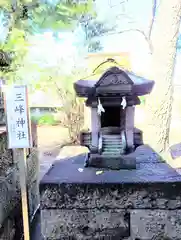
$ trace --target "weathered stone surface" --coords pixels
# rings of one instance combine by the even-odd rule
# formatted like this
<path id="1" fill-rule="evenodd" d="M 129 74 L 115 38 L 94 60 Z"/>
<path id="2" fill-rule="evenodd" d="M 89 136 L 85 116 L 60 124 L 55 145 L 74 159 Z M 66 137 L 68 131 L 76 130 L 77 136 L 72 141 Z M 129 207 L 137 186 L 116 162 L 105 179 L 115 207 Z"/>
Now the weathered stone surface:
<path id="1" fill-rule="evenodd" d="M 38 151 L 36 148 L 32 148 L 29 156 L 27 160 L 28 165 L 27 163 L 28 177 L 27 175 L 28 187 L 29 205 L 30 216 L 32 217 L 36 211 L 40 203 L 39 184 L 39 166 Z"/>
<path id="2" fill-rule="evenodd" d="M 115 156 L 113 154 L 111 155 L 103 155 L 105 156 L 98 154 L 91 154 L 88 165 L 90 167 L 94 167 L 108 169 L 116 170 L 125 169 L 135 169 L 136 167 L 136 159 L 135 157 L 131 155 L 132 156 L 123 156 L 119 155 Z"/>
<path id="3" fill-rule="evenodd" d="M 13 240 L 15 236 L 15 231 L 16 231 L 15 227 L 15 223 L 12 219 L 8 218 L 5 222 L 3 227 L 4 228 L 0 229 L 0 239 L 3 240 Z"/>
<path id="4" fill-rule="evenodd" d="M 30 152 L 30 154 L 27 158 L 27 180 L 28 190 L 29 204 L 29 208 L 30 216 L 32 217 L 38 207 L 40 202 L 39 191 L 39 166 L 38 151 L 36 148 L 32 148 Z M 17 149 L 14 152 L 14 158 L 16 159 L 15 164 L 15 165 L 17 169 L 17 174 L 19 177 L 18 168 L 18 164 L 17 162 L 19 158 Z M 18 188 L 20 188 L 19 183 L 18 181 Z"/>
<path id="5" fill-rule="evenodd" d="M 55 240 L 62 239 L 71 239 L 80 240 L 93 239 L 91 240 L 98 239 L 122 239 L 122 237 L 129 236 L 129 227 L 128 220 L 126 216 L 126 211 L 118 209 L 110 210 L 101 210 L 96 209 L 92 210 L 79 210 L 73 209 L 75 210 L 45 210 L 41 211 L 41 217 L 43 220 L 41 227 L 42 229 L 42 234 L 44 237 L 44 239 L 51 239 Z"/>
<path id="6" fill-rule="evenodd" d="M 14 164 L 14 168 L 11 169 L 7 175 L 7 176 L 0 177 L 0 229 L 3 224 L 4 221 L 15 208 L 16 208 L 18 204 L 19 206 L 21 201 L 20 196 L 20 192 L 19 177 L 18 170 Z M 39 191 L 38 164 L 37 157 L 34 155 L 36 152 L 36 150 L 34 154 L 29 156 L 28 163 L 28 188 L 29 204 L 29 208 L 30 216 L 32 217 L 38 207 L 40 202 L 39 195 Z"/>
<path id="7" fill-rule="evenodd" d="M 162 183 L 158 184 L 106 184 L 108 185 L 102 184 L 97 185 L 89 184 L 67 184 L 46 186 L 41 193 L 41 208 L 43 209 L 52 208 L 50 209 L 66 208 L 70 209 L 75 208 L 83 209 L 88 208 L 107 208 L 114 209 L 112 208 L 125 209 L 133 209 L 135 208 L 140 209 L 144 208 L 153 209 L 161 208 L 159 209 L 181 209 L 181 184 L 166 183 L 160 184 Z"/>
<path id="8" fill-rule="evenodd" d="M 5 125 L 6 124 L 6 120 L 5 111 L 2 105 L 0 105 L 0 125 Z"/>
<path id="9" fill-rule="evenodd" d="M 0 134 L 0 234 L 3 233 L 2 237 L 0 235 L 0 239 L 7 240 L 11 240 L 11 238 L 6 235 L 4 231 L 7 231 L 7 222 L 10 216 L 12 220 L 10 222 L 15 220 L 17 215 L 20 210 L 21 201 L 20 194 L 20 187 L 19 180 L 18 163 L 21 159 L 18 158 L 18 151 L 16 150 L 12 151 L 7 148 L 7 134 L 4 129 Z M 27 158 L 27 181 L 28 185 L 29 207 L 30 217 L 32 218 L 39 205 L 39 169 L 38 152 L 36 148 L 37 143 L 36 136 L 36 129 L 34 125 L 33 134 L 34 144 L 35 148 L 32 148 Z M 12 232 L 13 230 L 15 228 L 8 223 L 9 228 L 12 228 Z M 11 229 L 8 230 L 10 234 Z"/>
<path id="10" fill-rule="evenodd" d="M 130 227 L 131 225 L 131 235 L 132 239 L 149 240 L 155 239 L 158 240 L 180 240 L 181 238 L 181 210 L 168 211 L 162 210 L 134 210 L 130 212 L 132 213 L 130 217 L 131 221 Z"/>
<path id="11" fill-rule="evenodd" d="M 145 163 L 159 163 L 161 159 L 158 153 L 157 153 L 148 145 L 142 145 L 138 147 L 137 147 L 135 152 L 132 155 L 136 157 L 136 160 L 137 164 L 142 163 L 142 164 Z"/>
<path id="12" fill-rule="evenodd" d="M 9 167 L 11 167 L 13 164 L 13 156 L 12 151 L 11 149 L 7 149 L 7 135 L 6 130 L 3 126 L 0 130 L 0 174 L 1 176 L 5 174 Z"/>
<path id="13" fill-rule="evenodd" d="M 35 213 L 37 209 L 39 206 L 40 202 L 39 187 L 39 180 L 37 179 L 35 179 L 34 182 L 33 181 L 29 187 L 28 191 L 29 205 L 29 212 L 31 219 L 32 217 Z"/>
<path id="14" fill-rule="evenodd" d="M 50 184 L 59 184 L 66 183 L 64 184 L 87 183 L 95 184 L 104 183 L 114 184 L 121 183 L 127 184 L 129 183 L 133 184 L 142 183 L 159 183 L 168 182 L 172 183 L 177 182 L 181 182 L 181 176 L 175 169 L 171 168 L 168 164 L 158 161 L 158 156 L 152 151 L 148 151 L 148 155 L 142 153 L 141 149 L 137 149 L 138 153 L 136 157 L 137 164 L 136 169 L 132 170 L 124 170 L 114 171 L 103 169 L 102 175 L 96 175 L 96 171 L 101 169 L 91 168 L 84 168 L 84 164 L 85 156 L 84 154 L 74 157 L 68 159 L 57 161 L 44 177 L 41 182 L 41 185 Z M 83 171 L 81 173 L 77 170 L 82 167 Z"/>
<path id="15" fill-rule="evenodd" d="M 34 149 L 31 149 L 30 155 L 28 156 L 27 161 L 27 170 L 28 174 L 27 179 L 28 185 L 29 183 L 31 186 L 31 182 L 34 182 L 34 180 L 39 178 L 39 167 L 38 150 L 36 148 L 32 148 Z"/>
<path id="16" fill-rule="evenodd" d="M 12 210 L 16 207 L 19 202 L 20 197 L 20 193 L 18 185 L 18 176 L 17 172 L 15 168 L 10 169 L 12 170 L 9 169 L 9 174 L 6 176 L 0 177 L 0 229 L 3 223 L 3 222 Z"/>
<path id="17" fill-rule="evenodd" d="M 114 171 L 102 169 L 101 174 L 96 174 L 99 169 L 87 168 L 83 168 L 83 157 L 79 156 L 60 162 L 56 162 L 43 179 L 40 186 L 41 194 L 41 205 L 42 213 L 41 220 L 43 233 L 46 240 L 61 239 L 86 240 L 86 239 L 145 240 L 181 240 L 181 175 L 165 163 L 160 163 L 158 155 L 149 148 L 141 147 L 137 149 L 137 169 L 132 171 L 124 170 Z M 126 231 L 127 235 L 114 234 L 114 231 L 110 232 L 110 228 L 112 220 L 108 223 L 107 219 L 114 219 L 116 220 L 119 212 L 124 214 L 119 219 L 124 219 L 123 225 L 128 226 Z M 109 230 L 109 235 L 102 236 L 100 229 Z M 101 220 L 96 220 L 97 228 L 96 228 L 93 220 L 99 216 L 101 216 Z M 106 212 L 110 216 L 104 218 Z M 90 229 L 91 234 L 86 235 L 85 230 L 88 234 Z M 81 228 L 85 232 L 79 232 Z M 91 227 L 86 229 L 85 225 Z M 95 217 L 92 214 L 96 212 Z M 51 218 L 52 221 L 46 220 Z"/>

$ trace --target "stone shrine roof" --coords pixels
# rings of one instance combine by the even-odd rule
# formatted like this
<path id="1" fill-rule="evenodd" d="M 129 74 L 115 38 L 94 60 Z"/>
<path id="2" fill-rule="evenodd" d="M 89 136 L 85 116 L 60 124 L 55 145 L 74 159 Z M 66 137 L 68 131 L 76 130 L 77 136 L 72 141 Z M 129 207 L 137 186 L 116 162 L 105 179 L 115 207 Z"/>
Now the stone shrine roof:
<path id="1" fill-rule="evenodd" d="M 116 89 L 115 93 L 119 95 L 119 94 L 126 95 L 129 93 L 129 95 L 133 95 L 140 96 L 148 94 L 151 92 L 154 85 L 154 81 L 146 79 L 142 77 L 136 75 L 132 72 L 126 71 L 128 70 L 123 70 L 117 67 L 113 67 L 109 69 L 101 76 L 101 78 L 97 80 L 79 80 L 74 84 L 74 88 L 76 92 L 76 94 L 80 97 L 87 97 L 95 92 L 97 88 L 102 87 L 100 88 L 104 87 L 104 92 L 108 94 L 110 89 Z M 128 86 L 129 85 L 130 86 L 130 90 L 121 90 Z"/>

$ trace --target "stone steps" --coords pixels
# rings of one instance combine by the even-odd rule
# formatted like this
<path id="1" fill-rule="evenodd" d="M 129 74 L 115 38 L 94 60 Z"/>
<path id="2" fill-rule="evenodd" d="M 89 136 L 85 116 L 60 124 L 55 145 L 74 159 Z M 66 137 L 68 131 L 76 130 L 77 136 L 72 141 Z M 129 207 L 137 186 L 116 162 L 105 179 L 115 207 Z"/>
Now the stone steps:
<path id="1" fill-rule="evenodd" d="M 102 155 L 107 156 L 105 155 L 110 156 L 115 156 L 119 155 L 124 152 L 123 147 L 121 143 L 121 136 L 118 134 L 111 134 L 113 135 L 104 134 L 102 137 L 103 140 Z"/>

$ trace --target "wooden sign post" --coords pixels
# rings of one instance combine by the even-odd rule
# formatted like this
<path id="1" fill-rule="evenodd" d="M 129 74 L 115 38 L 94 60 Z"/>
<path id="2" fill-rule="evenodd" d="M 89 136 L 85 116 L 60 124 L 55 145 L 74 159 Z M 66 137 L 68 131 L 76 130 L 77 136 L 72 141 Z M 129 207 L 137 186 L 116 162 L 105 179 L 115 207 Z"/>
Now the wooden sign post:
<path id="1" fill-rule="evenodd" d="M 26 152 L 26 148 L 32 148 L 32 141 L 29 116 L 28 99 L 27 87 L 23 85 L 19 86 L 13 86 L 6 88 L 5 95 L 5 107 L 7 124 L 8 136 L 8 147 L 11 149 L 17 149 L 18 162 L 20 181 L 21 192 L 22 208 L 23 221 L 24 233 L 24 240 L 30 240 L 29 221 L 28 201 L 27 180 L 27 171 Z"/>

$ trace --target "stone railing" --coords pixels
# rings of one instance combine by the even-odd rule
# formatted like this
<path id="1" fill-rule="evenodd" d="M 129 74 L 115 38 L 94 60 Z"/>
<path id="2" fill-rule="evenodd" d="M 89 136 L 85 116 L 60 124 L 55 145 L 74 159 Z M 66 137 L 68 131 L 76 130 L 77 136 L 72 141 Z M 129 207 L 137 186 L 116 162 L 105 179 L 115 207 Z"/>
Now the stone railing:
<path id="1" fill-rule="evenodd" d="M 21 209 L 21 205 L 20 190 L 18 168 L 18 154 L 17 150 L 13 150 L 7 149 L 7 133 L 5 127 L 0 133 L 0 239 L 6 239 L 11 240 L 16 236 L 18 238 L 19 231 L 18 227 L 22 225 Z M 38 177 L 39 170 L 39 166 L 37 146 L 37 141 L 36 126 L 32 125 L 32 132 L 34 145 L 32 149 L 27 150 L 27 163 L 28 177 L 27 181 L 28 187 L 29 209 L 30 219 L 32 219 L 36 211 L 39 206 L 39 175 Z"/>

